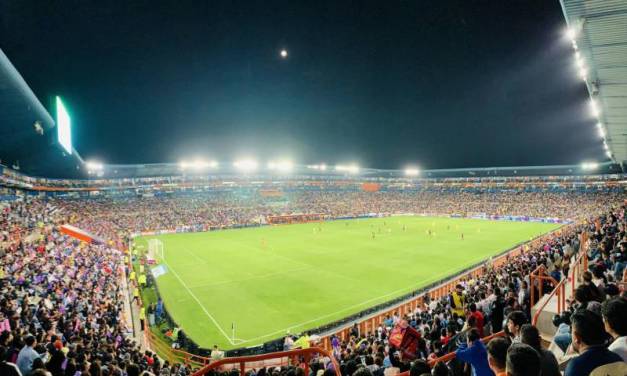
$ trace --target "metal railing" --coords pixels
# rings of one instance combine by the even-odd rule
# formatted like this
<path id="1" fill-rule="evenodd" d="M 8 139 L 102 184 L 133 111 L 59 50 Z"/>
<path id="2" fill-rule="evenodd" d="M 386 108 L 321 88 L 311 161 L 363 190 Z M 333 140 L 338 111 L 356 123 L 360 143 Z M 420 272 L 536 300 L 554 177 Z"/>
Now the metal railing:
<path id="1" fill-rule="evenodd" d="M 557 298 L 557 314 L 561 314 L 562 311 L 566 310 L 566 302 L 567 286 L 571 285 L 571 292 L 570 297 L 574 296 L 576 286 L 576 282 L 588 268 L 588 260 L 587 256 L 588 246 L 588 239 L 586 233 L 582 232 L 580 239 L 580 247 L 579 254 L 575 260 L 570 271 L 569 276 L 565 276 L 559 283 L 553 278 L 546 275 L 545 268 L 542 264 L 530 274 L 530 304 L 532 308 L 536 303 L 535 298 L 535 281 L 539 282 L 539 293 L 538 302 L 543 295 L 543 281 L 548 279 L 554 283 L 554 288 L 546 299 L 542 303 L 532 318 L 532 325 L 536 325 L 539 318 L 543 311 L 554 296 Z M 538 274 L 541 272 L 544 274 Z"/>
<path id="2" fill-rule="evenodd" d="M 225 358 L 211 362 L 192 374 L 192 376 L 201 376 L 206 374 L 210 371 L 216 369 L 220 370 L 234 365 L 238 367 L 240 372 L 240 376 L 245 376 L 247 370 L 255 368 L 256 369 L 271 366 L 295 365 L 304 367 L 304 375 L 309 375 L 309 362 L 315 355 L 321 355 L 328 358 L 334 367 L 336 376 L 341 376 L 340 366 L 334 356 L 328 351 L 324 349 L 315 347 L 304 349 L 300 349 L 270 353 L 257 355 L 236 357 Z"/>
<path id="3" fill-rule="evenodd" d="M 433 359 L 428 362 L 429 365 L 432 369 L 437 363 L 444 362 L 448 362 L 452 360 L 456 357 L 456 352 L 454 351 L 440 357 Z M 494 338 L 498 337 L 502 337 L 506 335 L 504 331 L 501 331 L 482 338 L 481 341 L 486 344 Z M 406 371 L 399 374 L 396 376 L 409 376 L 410 371 Z"/>
<path id="4" fill-rule="evenodd" d="M 381 323 L 385 320 L 386 316 L 391 316 L 396 313 L 401 316 L 412 312 L 418 307 L 422 306 L 427 295 L 430 299 L 439 299 L 455 289 L 455 286 L 462 281 L 469 278 L 477 278 L 485 272 L 485 261 L 469 270 L 466 270 L 455 276 L 449 277 L 447 281 L 443 283 L 418 294 L 410 300 L 378 312 L 371 317 L 361 318 L 358 317 L 346 323 L 344 327 L 321 337 L 321 346 L 327 350 L 331 350 L 331 339 L 333 335 L 343 341 L 348 339 L 354 323 L 358 325 L 359 333 L 373 333 Z M 511 257 L 515 257 L 523 253 L 523 247 L 526 246 L 533 248 L 540 245 L 544 242 L 569 230 L 575 228 L 576 224 L 565 226 L 549 233 L 543 235 L 523 245 L 520 245 L 493 259 L 490 266 L 496 268 L 508 263 Z"/>
<path id="5" fill-rule="evenodd" d="M 197 355 L 178 349 L 173 348 L 166 342 L 157 336 L 146 326 L 144 333 L 144 337 L 147 347 L 166 360 L 176 363 L 181 363 L 192 366 L 194 368 L 198 368 L 203 367 L 210 363 L 211 359 L 210 358 Z"/>

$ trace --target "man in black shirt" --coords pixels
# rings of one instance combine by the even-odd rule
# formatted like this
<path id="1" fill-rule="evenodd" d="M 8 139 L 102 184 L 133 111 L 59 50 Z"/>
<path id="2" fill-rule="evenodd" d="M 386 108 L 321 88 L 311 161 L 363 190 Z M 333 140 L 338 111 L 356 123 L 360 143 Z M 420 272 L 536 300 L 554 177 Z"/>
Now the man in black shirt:
<path id="1" fill-rule="evenodd" d="M 15 364 L 6 361 L 7 355 L 7 351 L 4 346 L 0 346 L 0 375 L 5 376 L 22 376 L 18 368 Z"/>
<path id="2" fill-rule="evenodd" d="M 597 314 L 586 309 L 575 312 L 571 317 L 572 343 L 573 347 L 580 355 L 569 362 L 564 375 L 567 376 L 588 376 L 592 371 L 601 366 L 617 362 L 623 363 L 621 357 L 606 348 L 605 343 L 608 336 L 604 329 L 604 325 L 601 317 Z"/>

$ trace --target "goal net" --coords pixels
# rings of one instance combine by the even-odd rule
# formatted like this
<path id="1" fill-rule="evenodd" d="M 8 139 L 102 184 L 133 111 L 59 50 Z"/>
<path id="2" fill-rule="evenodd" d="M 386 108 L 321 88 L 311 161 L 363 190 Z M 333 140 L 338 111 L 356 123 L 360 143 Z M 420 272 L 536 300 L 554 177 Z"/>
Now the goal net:
<path id="1" fill-rule="evenodd" d="M 148 257 L 153 259 L 159 262 L 165 261 L 164 252 L 164 248 L 163 243 L 161 240 L 157 239 L 150 239 L 148 243 Z"/>

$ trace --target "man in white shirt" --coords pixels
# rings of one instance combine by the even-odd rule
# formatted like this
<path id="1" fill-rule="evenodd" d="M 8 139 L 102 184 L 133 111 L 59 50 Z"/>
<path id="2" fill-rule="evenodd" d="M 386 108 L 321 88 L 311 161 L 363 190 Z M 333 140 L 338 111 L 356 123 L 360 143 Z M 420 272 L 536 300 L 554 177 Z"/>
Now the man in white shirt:
<path id="1" fill-rule="evenodd" d="M 627 299 L 620 297 L 615 297 L 608 300 L 603 303 L 601 309 L 605 330 L 611 335 L 614 340 L 608 348 L 611 351 L 617 354 L 627 363 Z"/>

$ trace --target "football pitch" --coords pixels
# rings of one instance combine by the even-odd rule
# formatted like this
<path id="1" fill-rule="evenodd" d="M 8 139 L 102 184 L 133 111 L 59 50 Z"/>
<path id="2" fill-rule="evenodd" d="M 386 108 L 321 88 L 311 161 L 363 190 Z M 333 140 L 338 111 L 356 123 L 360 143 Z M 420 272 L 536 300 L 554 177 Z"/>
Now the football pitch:
<path id="1" fill-rule="evenodd" d="M 158 289 L 171 316 L 198 345 L 207 349 L 215 344 L 225 349 L 253 346 L 283 336 L 288 332 L 297 333 L 332 322 L 435 282 L 534 237 L 558 228 L 556 224 L 425 217 L 388 217 L 273 226 L 194 233 L 172 234 L 138 238 L 135 243 L 147 248 L 147 239 L 157 238 L 163 241 L 165 273 L 157 278 Z"/>

